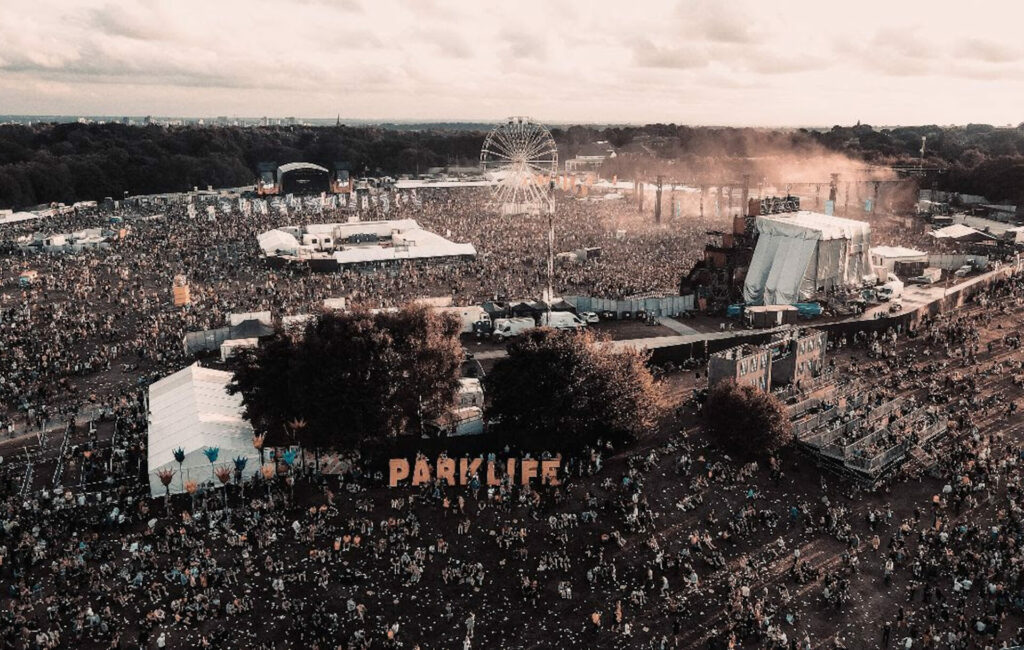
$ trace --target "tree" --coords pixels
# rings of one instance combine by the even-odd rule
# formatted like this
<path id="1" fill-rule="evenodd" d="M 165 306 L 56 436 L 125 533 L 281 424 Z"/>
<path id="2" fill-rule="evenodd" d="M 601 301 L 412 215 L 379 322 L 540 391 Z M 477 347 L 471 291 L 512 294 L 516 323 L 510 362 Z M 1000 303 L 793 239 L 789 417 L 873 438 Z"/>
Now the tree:
<path id="1" fill-rule="evenodd" d="M 748 385 L 739 385 L 731 381 L 724 381 L 717 384 L 710 390 L 704 411 L 705 417 L 705 429 L 711 438 L 730 453 L 745 459 L 763 457 L 772 453 L 789 442 L 792 437 L 791 424 L 780 401 L 771 394 Z"/>
<path id="2" fill-rule="evenodd" d="M 494 433 L 499 439 L 529 449 L 542 450 L 576 451 L 601 439 L 620 443 L 634 440 L 655 426 L 660 408 L 659 392 L 646 365 L 647 355 L 636 350 L 615 351 L 599 342 L 591 332 L 579 333 L 540 328 L 529 331 L 508 346 L 508 356 L 497 362 L 484 383 L 490 399 L 488 418 L 494 422 Z"/>
<path id="3" fill-rule="evenodd" d="M 432 312 L 424 307 L 407 307 L 397 312 L 372 314 L 362 311 L 323 314 L 308 325 L 301 337 L 291 338 L 280 332 L 272 341 L 243 357 L 228 392 L 241 394 L 245 413 L 258 435 L 266 435 L 269 444 L 297 442 L 318 452 L 322 448 L 353 449 L 366 443 L 420 429 L 422 422 L 440 415 L 453 403 L 463 353 L 457 337 L 461 326 L 453 317 Z"/>

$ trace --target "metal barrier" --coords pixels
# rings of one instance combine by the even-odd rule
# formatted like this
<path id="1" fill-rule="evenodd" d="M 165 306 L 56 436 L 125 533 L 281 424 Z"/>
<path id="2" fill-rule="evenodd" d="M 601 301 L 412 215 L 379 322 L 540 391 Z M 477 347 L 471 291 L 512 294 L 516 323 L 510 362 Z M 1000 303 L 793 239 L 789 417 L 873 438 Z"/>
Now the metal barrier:
<path id="1" fill-rule="evenodd" d="M 624 313 L 634 314 L 641 311 L 658 316 L 674 316 L 695 309 L 694 295 L 685 296 L 675 295 L 645 298 L 625 299 L 614 299 L 598 298 L 587 296 L 565 296 L 564 300 L 575 307 L 579 311 L 590 311 L 599 313 L 607 311 L 615 313 L 617 318 L 621 318 Z"/>

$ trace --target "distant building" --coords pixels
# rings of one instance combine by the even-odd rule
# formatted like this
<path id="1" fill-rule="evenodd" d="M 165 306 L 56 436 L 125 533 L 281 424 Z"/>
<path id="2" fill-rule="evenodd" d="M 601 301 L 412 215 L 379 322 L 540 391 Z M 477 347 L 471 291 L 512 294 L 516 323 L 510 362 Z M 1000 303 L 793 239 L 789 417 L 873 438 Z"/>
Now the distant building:
<path id="1" fill-rule="evenodd" d="M 928 259 L 928 253 L 908 248 L 896 246 L 877 246 L 870 249 L 871 263 L 873 269 L 879 269 L 883 268 L 888 272 L 895 272 L 895 267 L 898 262 L 922 262 L 927 263 Z M 878 274 L 880 278 L 886 276 Z"/>
<path id="2" fill-rule="evenodd" d="M 565 161 L 565 172 L 592 171 L 596 170 L 609 158 L 613 158 L 617 155 L 614 149 L 607 141 L 601 141 L 591 144 L 583 145 L 574 157 Z"/>
<path id="3" fill-rule="evenodd" d="M 975 213 L 981 216 L 992 220 L 1004 222 L 1013 222 L 1019 219 L 1023 215 L 1018 205 L 1000 204 L 980 204 L 975 209 Z"/>

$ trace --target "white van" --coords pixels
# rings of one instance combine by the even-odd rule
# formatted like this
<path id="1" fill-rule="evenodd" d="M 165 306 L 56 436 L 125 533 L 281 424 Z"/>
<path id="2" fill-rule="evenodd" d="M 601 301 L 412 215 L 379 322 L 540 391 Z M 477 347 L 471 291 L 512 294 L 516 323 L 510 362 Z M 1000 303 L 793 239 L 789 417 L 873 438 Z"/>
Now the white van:
<path id="1" fill-rule="evenodd" d="M 557 329 L 577 329 L 586 327 L 587 323 L 571 312 L 556 311 L 558 312 L 546 312 L 541 314 L 540 321 L 540 326 L 551 327 Z"/>
<path id="2" fill-rule="evenodd" d="M 495 340 L 502 341 L 517 336 L 528 330 L 536 327 L 534 320 L 528 317 L 523 317 L 519 318 L 499 318 L 494 321 L 494 329 L 492 336 Z"/>

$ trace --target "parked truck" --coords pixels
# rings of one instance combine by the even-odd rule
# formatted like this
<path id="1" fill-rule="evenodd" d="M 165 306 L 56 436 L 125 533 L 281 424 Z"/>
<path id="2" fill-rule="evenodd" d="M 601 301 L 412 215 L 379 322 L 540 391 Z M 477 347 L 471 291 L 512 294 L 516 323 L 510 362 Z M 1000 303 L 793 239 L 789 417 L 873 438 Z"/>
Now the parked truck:
<path id="1" fill-rule="evenodd" d="M 551 327 L 557 329 L 578 329 L 586 326 L 588 323 L 571 312 L 557 311 L 542 313 L 540 319 L 540 325 L 546 327 Z"/>
<path id="2" fill-rule="evenodd" d="M 528 330 L 536 327 L 536 323 L 532 318 L 526 317 L 519 317 L 517 318 L 503 318 L 495 319 L 492 337 L 498 341 L 503 341 L 513 337 L 518 336 Z"/>
<path id="3" fill-rule="evenodd" d="M 909 279 L 908 282 L 915 284 L 928 285 L 940 281 L 942 277 L 942 269 L 934 267 L 929 267 L 924 269 L 920 275 Z"/>
<path id="4" fill-rule="evenodd" d="M 902 297 L 904 287 L 904 283 L 890 273 L 889 281 L 877 289 L 876 294 L 879 301 L 883 302 L 887 302 L 892 300 L 896 300 Z"/>

